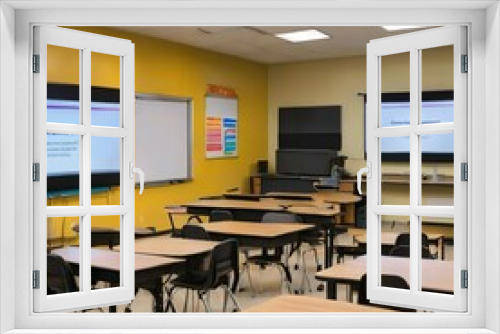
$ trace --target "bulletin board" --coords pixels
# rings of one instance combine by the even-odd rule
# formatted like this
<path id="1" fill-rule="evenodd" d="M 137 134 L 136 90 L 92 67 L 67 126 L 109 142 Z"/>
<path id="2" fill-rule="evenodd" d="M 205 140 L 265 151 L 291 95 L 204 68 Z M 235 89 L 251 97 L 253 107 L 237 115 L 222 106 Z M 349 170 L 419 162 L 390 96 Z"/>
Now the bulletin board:
<path id="1" fill-rule="evenodd" d="M 219 158 L 236 157 L 238 154 L 238 102 L 237 98 L 216 96 L 207 95 L 205 101 L 205 149 L 207 158 Z"/>

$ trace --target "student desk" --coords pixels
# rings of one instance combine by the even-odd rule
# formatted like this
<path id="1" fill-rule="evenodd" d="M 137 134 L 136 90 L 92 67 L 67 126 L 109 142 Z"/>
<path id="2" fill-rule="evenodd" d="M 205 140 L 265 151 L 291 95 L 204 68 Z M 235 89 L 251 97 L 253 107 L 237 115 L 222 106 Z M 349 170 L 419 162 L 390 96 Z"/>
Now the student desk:
<path id="1" fill-rule="evenodd" d="M 135 285 L 137 290 L 140 287 L 150 291 L 155 298 L 156 312 L 163 312 L 163 287 L 162 276 L 173 273 L 176 273 L 184 270 L 184 260 L 182 259 L 135 254 Z M 112 250 L 92 248 L 91 252 L 92 280 L 109 282 L 113 286 L 118 286 L 120 283 L 120 253 Z M 76 274 L 79 270 L 80 258 L 80 252 L 79 247 L 68 247 L 54 250 L 51 253 L 59 255 L 65 259 L 71 266 Z M 110 306 L 110 312 L 116 312 L 116 306 Z"/>
<path id="2" fill-rule="evenodd" d="M 245 312 L 256 312 L 263 313 L 286 312 L 356 312 L 393 312 L 390 310 L 374 306 L 360 305 L 346 302 L 329 300 L 307 296 L 281 295 L 267 300 L 260 304 L 252 306 L 242 311 Z"/>
<path id="3" fill-rule="evenodd" d="M 321 271 L 316 274 L 316 279 L 327 282 L 327 299 L 336 299 L 337 283 L 347 284 L 355 288 L 359 288 L 359 282 L 361 278 L 366 272 L 366 256 L 362 256 L 353 260 Z M 453 272 L 453 261 L 432 260 L 422 259 L 422 288 L 427 291 L 442 293 L 453 293 L 454 289 L 453 285 L 454 281 Z M 382 270 L 384 274 L 390 274 L 399 275 L 409 282 L 410 271 L 409 264 L 409 258 L 382 256 L 381 262 L 382 264 Z"/>
<path id="4" fill-rule="evenodd" d="M 120 232 L 121 232 L 119 228 L 105 227 L 91 227 L 91 247 L 106 245 L 111 249 L 116 245 L 119 245 L 120 241 Z M 150 236 L 155 235 L 155 231 L 151 229 L 145 228 L 136 228 L 134 233 L 136 238 L 141 238 Z M 80 229 L 79 224 L 72 227 L 74 232 L 79 233 Z"/>
<path id="5" fill-rule="evenodd" d="M 211 238 L 218 240 L 224 240 L 229 238 L 233 238 L 237 239 L 240 246 L 266 248 L 277 248 L 300 241 L 300 233 L 311 229 L 313 227 L 307 224 L 287 223 L 265 223 L 253 222 L 231 221 L 221 221 L 223 222 L 212 223 L 203 225 L 205 229 L 209 234 Z M 291 274 L 287 265 L 285 267 L 286 279 L 292 284 Z"/>
<path id="6" fill-rule="evenodd" d="M 261 221 L 263 215 L 267 212 L 287 212 L 294 213 L 302 217 L 304 222 L 314 224 L 324 229 L 325 233 L 325 267 L 331 267 L 333 260 L 333 242 L 335 231 L 335 226 L 334 217 L 340 214 L 340 210 L 338 206 L 330 204 L 328 205 L 313 205 L 301 202 L 293 204 L 285 201 L 269 200 L 241 200 L 219 199 L 213 199 L 209 200 L 200 200 L 183 205 L 190 214 L 209 215 L 212 210 L 217 209 L 223 209 L 231 211 L 235 220 L 248 221 Z"/>
<path id="7" fill-rule="evenodd" d="M 206 254 L 211 251 L 220 242 L 212 241 L 198 240 L 178 238 L 163 236 L 157 236 L 153 237 L 150 237 L 139 239 L 135 241 L 135 253 L 182 258 L 184 258 Z M 119 249 L 119 247 L 115 247 L 115 249 Z"/>
<path id="8" fill-rule="evenodd" d="M 395 246 L 396 240 L 400 233 L 392 232 L 381 232 L 381 238 L 382 254 L 389 256 L 390 250 Z M 429 243 L 433 243 L 437 245 L 438 251 L 438 258 L 444 261 L 444 243 L 442 234 L 427 234 L 428 239 Z M 359 231 L 349 231 L 349 233 L 354 234 L 354 241 L 366 248 L 367 237 L 366 234 L 366 230 Z"/>

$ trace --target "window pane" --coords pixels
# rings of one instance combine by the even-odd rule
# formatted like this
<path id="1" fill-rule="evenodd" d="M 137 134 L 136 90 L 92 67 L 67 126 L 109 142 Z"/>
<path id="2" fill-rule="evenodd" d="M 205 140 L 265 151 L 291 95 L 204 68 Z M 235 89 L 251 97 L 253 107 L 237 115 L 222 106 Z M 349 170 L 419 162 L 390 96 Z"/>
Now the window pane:
<path id="1" fill-rule="evenodd" d="M 79 90 L 80 74 L 80 50 L 57 46 L 47 45 L 47 122 L 71 124 L 80 124 L 80 94 Z M 62 87 L 57 85 L 62 83 L 69 84 Z"/>
<path id="2" fill-rule="evenodd" d="M 92 52 L 91 57 L 92 68 L 91 73 L 92 78 L 91 107 L 91 126 L 120 127 L 120 65 L 120 57 L 118 56 Z"/>
<path id="3" fill-rule="evenodd" d="M 47 133 L 47 206 L 76 206 L 80 205 L 80 154 L 81 137 L 77 135 Z"/>
<path id="4" fill-rule="evenodd" d="M 121 272 L 120 268 L 121 264 L 121 257 L 119 247 L 112 252 L 108 252 L 114 247 L 120 245 L 121 229 L 121 216 L 91 216 L 91 235 L 92 257 L 92 289 L 99 289 L 120 286 L 120 282 Z M 113 272 L 113 277 L 112 282 L 106 273 Z M 107 270 L 102 270 L 103 267 Z"/>
<path id="5" fill-rule="evenodd" d="M 381 56 L 381 96 L 385 93 L 396 92 L 402 92 L 409 91 L 410 59 L 410 52 L 405 52 L 405 53 Z M 384 101 L 381 97 L 380 116 L 380 127 L 385 127 L 410 126 L 410 105 L 408 101 L 396 102 L 395 101 L 389 102 Z"/>
<path id="6" fill-rule="evenodd" d="M 47 222 L 47 294 L 50 295 L 75 292 L 80 291 L 79 284 L 79 272 L 78 265 L 80 256 L 78 247 L 70 247 L 65 250 L 65 254 L 71 253 L 72 262 L 67 262 L 57 255 L 57 249 L 64 248 L 70 246 L 79 246 L 79 238 L 78 229 L 80 217 L 48 217 Z"/>
<path id="7" fill-rule="evenodd" d="M 454 206 L 454 133 L 448 133 L 446 134 L 433 134 L 420 136 L 422 155 L 422 194 L 421 201 L 422 205 L 439 206 Z"/>
<path id="8" fill-rule="evenodd" d="M 382 253 L 380 286 L 402 289 L 406 288 L 407 283 L 409 287 L 410 258 L 409 247 L 409 238 L 410 220 L 408 216 L 381 216 L 381 223 L 380 236 Z"/>
<path id="9" fill-rule="evenodd" d="M 453 97 L 454 81 L 453 45 L 439 47 L 421 50 L 422 66 L 422 101 L 420 118 L 421 124 L 444 123 L 453 122 L 454 118 L 454 101 Z"/>
<path id="10" fill-rule="evenodd" d="M 91 178 L 92 188 L 92 196 L 91 205 L 121 205 L 120 195 L 121 149 L 121 139 L 119 138 L 91 136 L 91 161 L 92 174 Z"/>
<path id="11" fill-rule="evenodd" d="M 453 218 L 433 217 L 425 216 L 421 218 L 422 230 L 427 238 L 432 259 L 426 259 L 422 256 L 422 284 L 420 288 L 425 291 L 444 293 L 453 293 L 453 285 L 454 281 L 453 274 L 453 267 L 454 251 L 453 240 L 454 222 Z"/>
<path id="12" fill-rule="evenodd" d="M 410 189 L 409 180 L 409 173 L 410 169 L 409 160 L 410 140 L 408 136 L 403 137 L 393 137 L 381 138 L 381 189 L 381 205 L 410 205 L 409 193 Z"/>

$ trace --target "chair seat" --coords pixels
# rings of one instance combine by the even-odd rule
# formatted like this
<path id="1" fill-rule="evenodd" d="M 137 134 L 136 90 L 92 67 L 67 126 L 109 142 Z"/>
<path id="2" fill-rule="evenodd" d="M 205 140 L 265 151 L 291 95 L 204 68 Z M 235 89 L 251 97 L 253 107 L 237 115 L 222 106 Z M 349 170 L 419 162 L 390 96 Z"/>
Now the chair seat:
<path id="1" fill-rule="evenodd" d="M 250 256 L 247 260 L 248 262 L 256 264 L 276 263 L 278 263 L 282 261 L 281 259 L 281 255 L 269 254 L 260 254 L 262 255 L 258 255 Z"/>

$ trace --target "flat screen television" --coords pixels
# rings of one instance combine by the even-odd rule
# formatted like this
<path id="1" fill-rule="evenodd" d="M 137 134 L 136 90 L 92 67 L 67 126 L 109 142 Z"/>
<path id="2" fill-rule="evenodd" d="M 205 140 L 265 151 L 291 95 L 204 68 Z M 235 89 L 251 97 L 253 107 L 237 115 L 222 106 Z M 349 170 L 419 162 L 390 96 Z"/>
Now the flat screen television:
<path id="1" fill-rule="evenodd" d="M 81 141 L 80 136 L 48 133 L 47 138 L 47 191 L 71 190 L 79 188 L 80 164 L 80 151 Z M 92 188 L 116 186 L 120 184 L 120 165 L 121 139 L 93 136 L 91 140 L 91 184 Z M 47 121 L 55 123 L 80 124 L 79 85 L 49 83 L 47 87 Z M 120 93 L 118 89 L 114 89 L 98 87 L 91 87 L 91 125 L 98 126 L 118 127 L 120 123 Z"/>
<path id="2" fill-rule="evenodd" d="M 330 176 L 331 172 L 332 164 L 336 156 L 336 152 L 331 150 L 283 150 L 281 149 L 276 151 L 276 157 L 277 173 L 282 175 L 307 176 Z"/>
<path id="3" fill-rule="evenodd" d="M 279 120 L 278 149 L 316 149 L 341 150 L 341 106 L 307 106 L 305 107 L 283 107 L 279 108 Z"/>
<path id="4" fill-rule="evenodd" d="M 454 122 L 454 108 L 453 91 L 448 90 L 446 91 L 427 91 L 422 93 L 422 124 Z M 406 126 L 410 124 L 410 99 L 409 92 L 400 92 L 396 93 L 382 93 L 381 116 L 381 124 L 383 127 Z M 448 134 L 430 135 L 421 135 L 422 155 L 422 162 L 453 162 L 454 152 L 454 142 L 453 133 Z M 409 138 L 405 137 L 382 138 L 381 147 L 382 161 L 405 162 L 409 162 Z M 365 97 L 365 131 L 366 129 L 366 95 Z M 366 134 L 365 136 L 365 158 L 366 156 Z"/>

